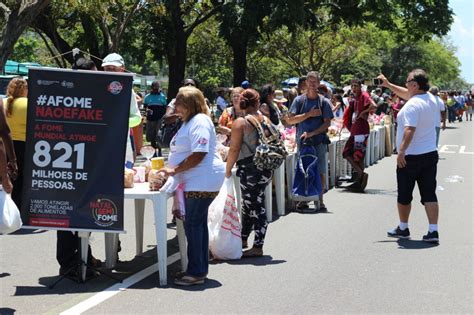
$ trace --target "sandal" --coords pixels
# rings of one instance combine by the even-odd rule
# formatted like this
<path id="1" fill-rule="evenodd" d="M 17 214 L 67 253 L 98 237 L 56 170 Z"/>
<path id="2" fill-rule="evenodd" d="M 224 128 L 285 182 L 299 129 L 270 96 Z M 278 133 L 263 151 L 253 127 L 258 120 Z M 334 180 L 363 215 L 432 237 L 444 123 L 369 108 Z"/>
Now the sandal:
<path id="1" fill-rule="evenodd" d="M 204 284 L 206 277 L 196 277 L 189 275 L 183 275 L 183 276 L 174 280 L 174 284 L 182 286 L 189 286 L 201 284 Z"/>

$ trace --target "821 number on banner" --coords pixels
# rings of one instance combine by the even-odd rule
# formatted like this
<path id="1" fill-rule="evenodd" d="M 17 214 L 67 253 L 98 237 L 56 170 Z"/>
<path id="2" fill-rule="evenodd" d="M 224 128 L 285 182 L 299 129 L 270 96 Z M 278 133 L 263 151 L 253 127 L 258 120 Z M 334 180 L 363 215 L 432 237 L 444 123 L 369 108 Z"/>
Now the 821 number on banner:
<path id="1" fill-rule="evenodd" d="M 52 149 L 54 151 L 65 151 L 61 155 L 52 161 L 52 167 L 57 168 L 72 169 L 73 167 L 72 162 L 68 161 L 75 152 L 77 155 L 75 169 L 84 169 L 85 143 L 79 143 L 72 146 L 66 142 L 57 142 Z M 35 152 L 33 156 L 33 161 L 36 166 L 41 167 L 45 167 L 50 164 L 52 159 L 51 154 L 51 145 L 47 141 L 41 140 L 36 143 L 35 148 Z"/>

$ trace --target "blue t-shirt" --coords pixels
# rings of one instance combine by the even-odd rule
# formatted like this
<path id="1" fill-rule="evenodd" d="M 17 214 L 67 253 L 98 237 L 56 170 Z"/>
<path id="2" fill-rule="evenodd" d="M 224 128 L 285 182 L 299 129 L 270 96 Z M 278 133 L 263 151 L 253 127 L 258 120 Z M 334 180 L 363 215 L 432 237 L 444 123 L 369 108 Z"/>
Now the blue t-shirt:
<path id="1" fill-rule="evenodd" d="M 144 106 L 150 109 L 147 113 L 147 120 L 151 121 L 155 121 L 161 119 L 161 117 L 165 114 L 166 110 L 166 104 L 167 106 L 166 98 L 163 92 L 159 92 L 158 94 L 154 94 L 150 93 L 145 96 L 144 101 Z"/>
<path id="2" fill-rule="evenodd" d="M 310 99 L 304 94 L 295 98 L 292 104 L 290 109 L 290 113 L 297 115 L 305 113 L 309 111 L 314 107 L 321 108 L 322 116 L 312 117 L 308 118 L 301 122 L 296 125 L 296 136 L 298 140 L 304 132 L 309 132 L 319 128 L 324 123 L 324 119 L 330 119 L 334 118 L 332 110 L 329 99 L 319 96 L 315 99 Z M 316 143 L 320 143 L 325 134 L 326 133 L 322 133 L 313 137 Z"/>

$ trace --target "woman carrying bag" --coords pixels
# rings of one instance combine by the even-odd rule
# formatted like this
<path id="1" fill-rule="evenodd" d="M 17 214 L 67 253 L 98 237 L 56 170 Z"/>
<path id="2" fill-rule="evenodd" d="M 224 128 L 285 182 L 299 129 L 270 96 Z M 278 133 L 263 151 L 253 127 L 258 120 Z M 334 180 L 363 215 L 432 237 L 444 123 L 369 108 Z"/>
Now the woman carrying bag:
<path id="1" fill-rule="evenodd" d="M 265 131 L 268 131 L 267 126 L 271 124 L 270 120 L 261 114 L 258 110 L 260 104 L 258 92 L 252 89 L 247 89 L 242 92 L 241 96 L 240 107 L 246 114 L 246 118 L 237 118 L 232 125 L 230 150 L 227 161 L 226 170 L 226 178 L 232 177 L 232 168 L 236 162 L 238 166 L 237 175 L 240 179 L 240 186 L 242 194 L 242 248 L 246 248 L 249 235 L 253 226 L 255 233 L 254 243 L 252 248 L 243 252 L 243 257 L 259 257 L 263 255 L 263 247 L 268 224 L 266 214 L 266 210 L 264 204 L 265 199 L 264 192 L 266 187 L 271 180 L 272 176 L 272 170 L 262 170 L 257 168 L 253 160 L 259 141 L 259 137 L 258 132 L 251 121 L 258 121 Z"/>

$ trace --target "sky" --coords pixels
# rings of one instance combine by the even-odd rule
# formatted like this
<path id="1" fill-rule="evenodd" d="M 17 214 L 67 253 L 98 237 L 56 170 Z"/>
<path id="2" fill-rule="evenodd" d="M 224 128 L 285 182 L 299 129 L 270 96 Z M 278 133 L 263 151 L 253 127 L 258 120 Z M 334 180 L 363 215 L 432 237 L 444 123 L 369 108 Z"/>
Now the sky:
<path id="1" fill-rule="evenodd" d="M 450 0 L 449 5 L 453 10 L 455 15 L 453 24 L 451 25 L 451 29 L 448 35 L 452 42 L 457 48 L 456 56 L 461 63 L 461 76 L 468 82 L 474 84 L 474 0 Z"/>

